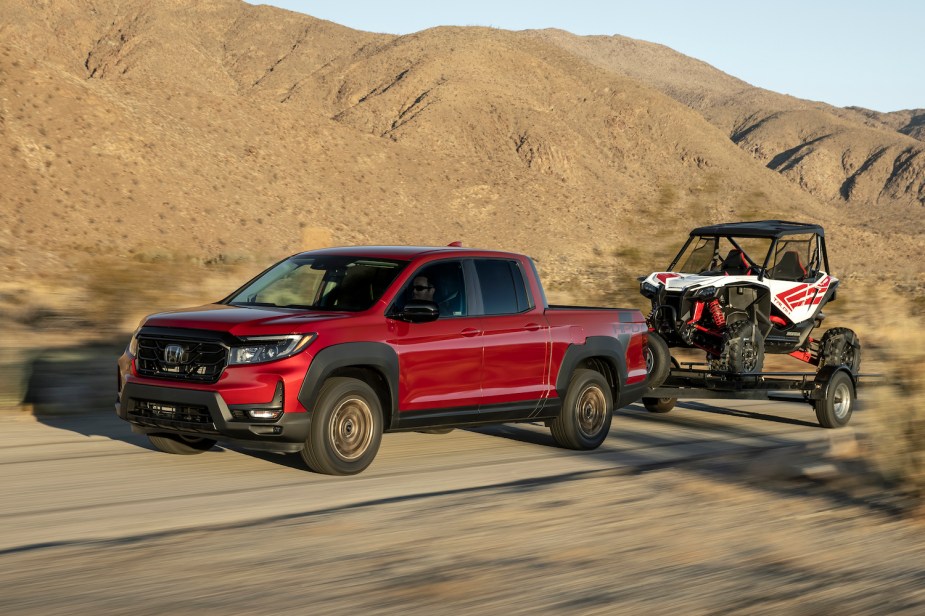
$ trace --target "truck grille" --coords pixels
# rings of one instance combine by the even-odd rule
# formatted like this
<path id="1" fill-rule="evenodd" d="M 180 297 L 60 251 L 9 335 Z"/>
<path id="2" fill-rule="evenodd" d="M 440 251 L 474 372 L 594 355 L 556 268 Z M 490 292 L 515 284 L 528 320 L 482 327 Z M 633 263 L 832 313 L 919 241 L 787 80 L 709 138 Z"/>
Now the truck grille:
<path id="1" fill-rule="evenodd" d="M 140 375 L 148 377 L 164 378 L 204 383 L 215 383 L 226 367 L 228 356 L 227 348 L 218 342 L 175 338 L 141 333 L 138 337 L 138 351 L 136 359 L 136 369 Z"/>
<path id="2" fill-rule="evenodd" d="M 203 406 L 162 402 L 156 401 L 133 399 L 128 415 L 130 421 L 144 426 L 166 428 L 195 432 L 218 433 L 207 408 Z"/>

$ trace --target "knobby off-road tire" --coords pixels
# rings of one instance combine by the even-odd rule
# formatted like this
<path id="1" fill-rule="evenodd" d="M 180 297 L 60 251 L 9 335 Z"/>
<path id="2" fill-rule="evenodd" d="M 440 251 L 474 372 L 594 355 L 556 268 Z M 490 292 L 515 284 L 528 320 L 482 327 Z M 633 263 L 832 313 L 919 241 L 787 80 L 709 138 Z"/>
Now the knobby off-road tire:
<path id="1" fill-rule="evenodd" d="M 559 445 L 565 448 L 579 450 L 588 450 L 597 448 L 606 438 L 612 421 L 613 409 L 612 393 L 606 379 L 597 371 L 586 369 L 576 369 L 570 380 L 559 416 L 551 421 L 550 426 L 552 436 Z"/>
<path id="2" fill-rule="evenodd" d="M 371 464 L 379 449 L 383 427 L 383 413 L 380 401 L 374 390 L 366 383 L 357 379 L 342 377 L 335 377 L 327 380 L 320 390 L 317 403 L 312 412 L 309 434 L 301 454 L 303 460 L 310 469 L 319 473 L 334 475 L 351 475 L 361 472 Z"/>
<path id="3" fill-rule="evenodd" d="M 853 374 L 858 374 L 861 362 L 861 344 L 857 335 L 851 330 L 847 328 L 832 328 L 824 333 L 820 341 L 820 367 L 827 365 L 842 366 L 847 366 Z"/>
<path id="4" fill-rule="evenodd" d="M 825 398 L 815 401 L 814 406 L 818 422 L 823 428 L 837 428 L 847 425 L 852 415 L 856 393 L 851 377 L 843 371 L 838 371 L 832 377 L 827 385 Z"/>
<path id="5" fill-rule="evenodd" d="M 711 362 L 713 369 L 720 371 L 741 374 L 753 374 L 762 372 L 764 357 L 764 340 L 759 330 L 750 320 L 741 320 L 730 324 L 724 333 L 721 356 Z"/>
<path id="6" fill-rule="evenodd" d="M 163 452 L 178 455 L 189 455 L 200 454 L 210 449 L 215 446 L 217 441 L 212 439 L 163 434 L 148 434 L 149 441 L 157 449 Z"/>

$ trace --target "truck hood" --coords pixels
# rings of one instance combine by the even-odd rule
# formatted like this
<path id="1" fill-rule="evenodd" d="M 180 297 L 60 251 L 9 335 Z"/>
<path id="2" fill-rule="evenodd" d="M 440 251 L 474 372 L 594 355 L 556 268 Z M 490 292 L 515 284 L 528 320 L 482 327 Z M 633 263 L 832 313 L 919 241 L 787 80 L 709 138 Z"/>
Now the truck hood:
<path id="1" fill-rule="evenodd" d="M 203 306 L 155 314 L 146 318 L 143 324 L 147 326 L 209 330 L 227 332 L 237 336 L 248 335 L 271 335 L 289 333 L 308 333 L 317 322 L 345 319 L 353 317 L 356 313 L 309 311 L 302 309 L 290 309 L 267 307 L 243 307 L 218 304 L 211 304 Z"/>

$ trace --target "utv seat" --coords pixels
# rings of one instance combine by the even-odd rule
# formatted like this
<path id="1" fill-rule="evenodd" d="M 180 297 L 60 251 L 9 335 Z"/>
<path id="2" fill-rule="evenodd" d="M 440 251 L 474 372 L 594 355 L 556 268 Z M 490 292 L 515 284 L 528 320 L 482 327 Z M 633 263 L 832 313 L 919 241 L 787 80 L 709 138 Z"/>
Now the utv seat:
<path id="1" fill-rule="evenodd" d="M 722 262 L 720 269 L 726 274 L 732 276 L 747 275 L 750 267 L 741 250 L 737 249 L 731 249 Z"/>
<path id="2" fill-rule="evenodd" d="M 799 253 L 795 251 L 788 251 L 783 253 L 780 259 L 771 272 L 771 277 L 775 279 L 793 281 L 800 281 L 807 276 L 807 272 L 800 260 Z"/>

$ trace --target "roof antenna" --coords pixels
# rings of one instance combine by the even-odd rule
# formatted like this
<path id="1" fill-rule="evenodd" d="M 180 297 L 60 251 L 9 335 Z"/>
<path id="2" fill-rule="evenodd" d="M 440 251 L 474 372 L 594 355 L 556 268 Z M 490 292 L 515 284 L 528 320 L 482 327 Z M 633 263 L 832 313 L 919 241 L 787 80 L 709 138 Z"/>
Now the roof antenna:
<path id="1" fill-rule="evenodd" d="M 463 245 L 462 242 L 457 240 L 452 242 L 447 245 L 449 247 L 460 247 L 460 249 Z"/>

